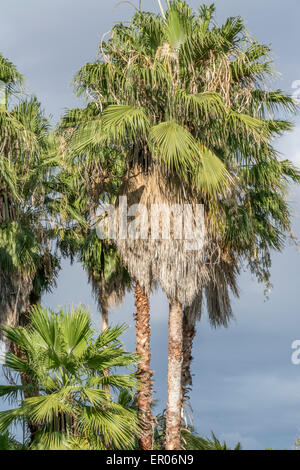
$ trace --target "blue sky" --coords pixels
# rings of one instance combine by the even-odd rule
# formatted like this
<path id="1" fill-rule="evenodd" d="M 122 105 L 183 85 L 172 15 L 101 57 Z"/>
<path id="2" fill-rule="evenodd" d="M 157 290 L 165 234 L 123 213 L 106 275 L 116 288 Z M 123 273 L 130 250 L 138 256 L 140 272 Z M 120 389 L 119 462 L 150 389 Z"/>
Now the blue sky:
<path id="1" fill-rule="evenodd" d="M 193 355 L 194 388 L 191 397 L 195 425 L 200 434 L 208 435 L 212 429 L 219 438 L 225 439 L 231 444 L 240 440 L 245 448 L 253 449 L 276 448 L 291 448 L 300 432 L 300 367 L 291 364 L 292 342 L 300 337 L 300 318 L 299 273 L 300 253 L 291 245 L 283 253 L 273 255 L 272 280 L 274 287 L 269 300 L 264 299 L 263 289 L 246 271 L 240 278 L 241 298 L 233 301 L 235 320 L 228 329 L 211 330 L 204 315 L 198 326 Z M 113 0 L 11 0 L 1 5 L 0 29 L 1 53 L 12 60 L 26 77 L 27 90 L 36 94 L 55 123 L 65 108 L 80 105 L 70 85 L 75 72 L 86 62 L 94 59 L 101 36 L 117 21 L 129 19 L 134 9 L 127 4 L 119 5 Z M 230 16 L 242 15 L 250 32 L 259 41 L 272 45 L 276 67 L 281 73 L 273 85 L 292 93 L 292 82 L 300 80 L 299 39 L 300 2 L 296 0 L 251 0 L 216 0 L 217 13 L 216 17 L 219 22 Z M 164 406 L 166 394 L 168 304 L 163 294 L 159 292 L 151 298 L 153 368 L 155 372 L 155 397 L 158 401 L 157 409 Z M 55 292 L 43 298 L 43 304 L 52 307 L 82 303 L 89 305 L 96 325 L 100 325 L 99 317 L 86 276 L 79 265 L 71 266 L 65 261 Z M 111 313 L 111 322 L 127 322 L 131 327 L 123 338 L 129 350 L 134 350 L 133 298 L 128 294 L 122 307 Z M 296 122 L 296 129 L 278 142 L 279 150 L 287 157 L 300 165 L 300 121 Z M 293 225 L 295 234 L 300 238 L 299 205 L 300 189 L 292 188 L 289 198 L 295 214 Z M 143 0 L 142 7 L 148 10 L 157 10 L 157 0 Z M 197 9 L 201 2 L 190 0 L 190 5 Z"/>

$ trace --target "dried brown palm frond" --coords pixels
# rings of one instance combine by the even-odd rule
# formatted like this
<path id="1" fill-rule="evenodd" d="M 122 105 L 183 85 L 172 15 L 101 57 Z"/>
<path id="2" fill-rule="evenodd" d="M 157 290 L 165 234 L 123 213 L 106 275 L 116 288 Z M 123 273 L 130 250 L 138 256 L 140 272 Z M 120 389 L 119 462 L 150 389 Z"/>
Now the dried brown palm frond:
<path id="1" fill-rule="evenodd" d="M 196 322 L 201 319 L 202 309 L 202 288 L 198 294 L 191 306 L 186 306 L 183 311 L 183 349 L 182 353 L 183 357 L 182 366 L 182 391 L 183 409 L 185 408 L 185 404 L 189 399 L 189 394 L 192 388 L 193 380 L 192 382 L 191 365 L 193 359 L 192 354 L 193 341 L 196 335 Z"/>
<path id="2" fill-rule="evenodd" d="M 207 281 L 203 286 L 206 299 L 206 305 L 210 324 L 214 327 L 222 326 L 227 327 L 230 321 L 233 316 L 230 297 L 231 292 L 235 297 L 239 298 L 239 292 L 237 284 L 237 278 L 239 274 L 239 269 L 236 260 L 232 258 L 230 261 L 219 260 L 215 263 L 207 263 L 208 269 L 208 277 Z M 203 294 L 201 289 L 197 295 L 191 305 L 186 305 L 185 310 L 191 324 L 194 324 L 201 319 L 203 308 Z"/>
<path id="3" fill-rule="evenodd" d="M 120 305 L 123 301 L 126 293 L 126 286 L 117 278 L 113 278 L 108 282 L 93 272 L 89 272 L 88 277 L 89 283 L 91 283 L 94 296 L 98 304 L 101 313 L 103 317 L 103 324 L 107 323 L 108 312 L 111 308 L 115 308 Z"/>
<path id="4" fill-rule="evenodd" d="M 116 244 L 130 275 L 139 282 L 141 286 L 148 294 L 156 288 L 158 284 L 162 287 L 168 298 L 175 299 L 188 306 L 192 305 L 199 292 L 208 282 L 210 278 L 211 262 L 215 263 L 220 255 L 220 250 L 217 238 L 211 234 L 212 226 L 208 221 L 208 217 L 205 218 L 205 229 L 204 244 L 192 250 L 188 249 L 187 241 L 181 238 L 176 240 L 176 232 L 178 228 L 178 220 L 182 221 L 180 211 L 178 219 L 171 217 L 170 230 L 170 239 L 151 239 L 151 209 L 154 205 L 179 207 L 180 203 L 190 204 L 194 208 L 196 204 L 196 198 L 188 194 L 181 184 L 161 174 L 161 170 L 155 167 L 145 175 L 137 166 L 131 170 L 120 191 L 120 196 L 127 196 L 127 202 L 128 208 L 135 204 L 143 205 L 147 210 L 147 214 L 141 213 L 136 213 L 144 227 L 148 227 L 148 233 L 144 234 L 144 238 L 135 239 L 129 236 L 123 240 L 118 230 Z M 119 204 L 116 209 L 116 217 L 119 221 L 122 208 Z M 165 228 L 166 221 L 160 216 L 159 229 Z"/>
<path id="5" fill-rule="evenodd" d="M 239 297 L 239 292 L 237 284 L 237 277 L 239 273 L 239 269 L 236 260 L 232 258 L 230 261 L 220 260 L 222 261 L 211 265 L 211 273 L 209 281 L 205 287 L 206 303 L 210 322 L 213 327 L 223 326 L 227 327 L 230 320 L 233 316 L 230 295 L 230 290 L 234 296 Z"/>
<path id="6" fill-rule="evenodd" d="M 227 327 L 230 321 L 233 317 L 233 314 L 231 305 L 230 292 L 238 298 L 239 294 L 237 283 L 237 278 L 239 271 L 236 260 L 233 255 L 229 256 L 224 254 L 222 259 L 216 263 L 209 263 L 209 279 L 204 288 L 199 291 L 193 302 L 190 306 L 185 306 L 183 314 L 183 354 L 182 379 L 183 403 L 187 402 L 192 385 L 191 363 L 193 359 L 192 352 L 193 341 L 196 334 L 196 324 L 201 318 L 203 310 L 203 297 L 205 292 L 206 300 L 206 305 L 210 324 L 214 327 L 222 326 Z"/>

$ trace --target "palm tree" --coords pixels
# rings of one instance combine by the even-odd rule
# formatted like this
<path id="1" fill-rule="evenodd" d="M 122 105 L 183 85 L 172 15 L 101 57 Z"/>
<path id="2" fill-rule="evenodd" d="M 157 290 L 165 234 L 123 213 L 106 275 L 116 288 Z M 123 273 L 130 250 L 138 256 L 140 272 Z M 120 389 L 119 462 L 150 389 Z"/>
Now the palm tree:
<path id="1" fill-rule="evenodd" d="M 68 232 L 68 237 L 63 231 L 63 240 L 59 240 L 62 253 L 72 259 L 77 255 L 86 270 L 102 316 L 102 330 L 108 328 L 108 309 L 121 303 L 127 290 L 131 289 L 131 280 L 128 272 L 122 264 L 120 256 L 112 243 L 98 239 L 96 231 L 93 227 L 97 221 L 96 210 L 105 203 L 113 201 L 118 193 L 124 165 L 117 154 L 110 149 L 106 152 L 96 143 L 85 146 L 83 156 L 81 148 L 77 149 L 77 137 L 75 133 L 77 171 L 74 172 L 73 155 L 69 165 L 63 159 L 61 177 L 64 188 L 68 187 L 68 199 L 84 216 L 87 226 L 77 225 L 72 225 Z M 151 450 L 153 435 L 153 428 L 151 411 L 152 395 L 152 377 L 153 373 L 150 368 L 151 357 L 150 340 L 150 310 L 148 297 L 137 282 L 134 289 L 137 310 L 135 316 L 137 325 L 136 332 L 136 352 L 139 358 L 138 365 L 138 376 L 140 384 L 137 401 L 140 418 L 143 423 L 143 427 L 139 441 L 141 450 Z M 58 132 L 64 138 L 72 142 L 74 130 L 96 115 L 97 108 L 91 104 L 84 110 L 70 110 L 66 113 L 61 121 Z"/>
<path id="2" fill-rule="evenodd" d="M 55 270 L 56 263 L 50 253 L 48 240 L 46 234 L 44 201 L 47 196 L 47 183 L 53 163 L 48 160 L 48 153 L 50 148 L 49 131 L 49 124 L 36 98 L 22 101 L 11 107 L 11 100 L 19 98 L 22 78 L 14 66 L 0 55 L 0 79 L 5 85 L 5 102 L 0 108 L 0 132 L 1 136 L 0 159 L 0 224 L 1 228 L 0 245 L 0 288 L 1 292 L 0 309 L 0 323 L 8 321 L 11 325 L 18 324 L 20 317 L 26 313 L 30 305 L 30 298 L 35 289 L 39 289 L 39 283 L 47 283 L 46 278 L 50 281 Z M 40 278 L 42 271 L 44 272 L 44 281 Z"/>
<path id="3" fill-rule="evenodd" d="M 105 155 L 99 146 L 91 145 L 84 149 L 84 153 L 79 152 L 76 156 L 77 167 L 74 171 L 74 160 L 68 160 L 65 155 L 65 150 L 61 155 L 59 176 L 60 188 L 59 192 L 63 193 L 68 205 L 73 207 L 75 214 L 80 213 L 81 220 L 74 220 L 74 213 L 70 213 L 66 221 L 66 230 L 60 233 L 60 239 L 59 244 L 63 255 L 73 258 L 77 257 L 87 272 L 97 302 L 102 316 L 102 330 L 106 329 L 108 325 L 108 315 L 109 309 L 121 303 L 125 295 L 126 290 L 130 288 L 130 278 L 128 273 L 122 265 L 120 258 L 113 244 L 99 239 L 95 228 L 97 221 L 97 209 L 114 198 L 118 184 L 118 177 L 120 163 L 117 157 L 111 152 Z M 94 115 L 96 109 L 92 106 L 88 106 L 85 110 L 74 109 L 69 111 L 64 115 L 56 132 L 65 143 L 71 137 L 76 128 L 84 123 Z"/>
<path id="4" fill-rule="evenodd" d="M 194 14 L 185 1 L 170 1 L 167 11 L 161 16 L 137 11 L 129 25 L 115 25 L 109 39 L 101 42 L 99 60 L 82 68 L 76 78 L 78 90 L 86 90 L 95 100 L 99 112 L 77 134 L 74 147 L 77 152 L 89 144 L 117 150 L 126 163 L 119 194 L 128 196 L 128 204 L 141 203 L 149 209 L 154 204 L 168 205 L 188 203 L 192 205 L 203 203 L 205 210 L 206 239 L 202 250 L 185 252 L 181 241 L 117 239 L 117 247 L 129 272 L 147 295 L 160 283 L 170 302 L 169 323 L 169 349 L 168 398 L 166 422 L 166 448 L 170 450 L 180 448 L 183 329 L 183 308 L 192 306 L 201 291 L 205 292 L 212 317 L 223 315 L 226 321 L 230 315 L 228 292 L 231 287 L 235 288 L 231 280 L 242 260 L 246 259 L 260 279 L 267 276 L 270 248 L 281 248 L 282 237 L 289 230 L 289 213 L 283 190 L 283 183 L 286 178 L 299 179 L 299 175 L 289 162 L 280 162 L 271 142 L 272 138 L 291 128 L 287 121 L 275 119 L 271 113 L 281 107 L 288 112 L 296 109 L 292 99 L 278 90 L 269 92 L 263 88 L 263 79 L 272 75 L 269 47 L 259 44 L 248 36 L 241 18 L 229 18 L 220 28 L 212 23 L 213 7 L 201 7 L 200 14 Z M 231 260 L 235 260 L 229 276 L 216 266 L 229 266 Z M 242 218 L 245 225 L 241 231 L 236 232 Z M 270 196 L 276 208 L 268 206 Z M 279 206 L 284 210 L 284 216 L 279 216 Z M 257 205 L 261 199 L 263 210 Z"/>
<path id="5" fill-rule="evenodd" d="M 60 211 L 57 196 L 53 194 L 54 186 L 54 169 L 57 165 L 55 158 L 55 142 L 50 133 L 50 126 L 40 104 L 35 97 L 24 100 L 22 90 L 23 78 L 14 65 L 0 55 L 0 81 L 5 84 L 5 101 L 0 108 L 1 134 L 0 163 L 0 215 L 1 237 L 0 246 L 1 308 L 0 323 L 8 322 L 12 325 L 27 322 L 31 306 L 39 303 L 43 291 L 51 290 L 59 269 L 59 260 L 51 245 L 51 240 L 54 236 L 53 223 Z"/>
<path id="6" fill-rule="evenodd" d="M 108 376 L 103 373 L 108 368 L 129 367 L 137 362 L 135 355 L 125 352 L 118 338 L 126 328 L 122 325 L 106 330 L 95 337 L 88 311 L 83 306 L 69 312 L 60 310 L 57 314 L 37 306 L 32 312 L 30 325 L 25 328 L 19 327 L 3 326 L 2 330 L 8 340 L 15 344 L 23 353 L 21 358 L 11 352 L 7 353 L 5 359 L 5 366 L 18 373 L 25 374 L 30 378 L 26 385 L 0 385 L 0 396 L 12 399 L 17 402 L 17 408 L 0 412 L 0 433 L 4 433 L 12 424 L 24 419 L 35 424 L 38 429 L 31 444 L 32 449 L 54 450 L 63 449 L 105 449 L 108 442 L 112 449 L 133 448 L 138 430 L 137 415 L 133 408 L 114 401 L 112 396 L 103 389 L 103 385 L 109 385 L 115 392 L 132 391 L 138 386 L 132 373 L 121 374 L 119 371 Z M 36 396 L 31 396 L 34 389 Z"/>
<path id="7" fill-rule="evenodd" d="M 144 299 L 141 301 L 137 300 L 137 305 L 147 304 L 147 299 L 145 299 L 145 294 L 149 293 L 152 287 L 155 280 L 150 277 L 145 277 L 144 274 L 147 276 L 147 272 L 142 274 L 135 271 L 142 267 L 141 263 L 136 264 L 136 255 L 137 251 L 135 247 L 128 250 L 128 245 L 126 244 L 123 248 L 119 246 L 121 248 L 121 252 L 127 263 L 129 261 L 128 258 L 132 256 L 132 262 L 135 265 L 133 269 L 131 267 L 131 273 L 135 279 L 137 279 L 141 285 L 141 289 L 138 293 L 139 296 L 143 295 Z M 132 180 L 132 176 L 135 172 L 139 172 L 136 166 L 138 164 L 144 166 L 143 161 L 144 159 L 146 167 L 145 169 L 147 172 L 148 164 L 150 169 L 151 161 L 151 157 L 147 163 L 147 155 L 145 158 L 142 151 L 138 148 L 143 144 L 138 144 L 132 153 L 132 150 L 129 155 L 132 162 L 133 163 L 129 163 L 129 167 L 133 165 L 133 168 L 124 182 L 121 190 L 125 191 L 126 194 L 130 193 L 135 194 L 136 190 L 143 186 L 143 181 L 136 181 Z M 85 74 L 84 80 L 86 80 L 86 86 L 93 90 L 93 70 L 89 70 L 94 67 L 88 65 L 82 72 L 80 76 L 80 80 L 82 81 L 82 75 Z M 149 381 L 149 376 L 151 379 L 151 372 L 149 366 L 146 364 L 149 364 L 150 351 L 149 344 L 150 343 L 149 338 L 145 343 L 147 347 L 147 353 L 144 352 L 144 363 L 146 367 L 145 372 L 145 379 Z M 144 347 L 144 334 L 147 333 L 149 336 L 150 330 L 146 326 L 146 331 L 137 331 L 137 351 L 142 351 Z M 147 317 L 148 316 L 144 317 L 148 310 L 147 308 L 146 308 L 137 313 L 140 320 L 137 325 L 148 325 L 149 321 Z M 143 408 L 148 410 L 151 408 L 151 395 L 149 394 L 149 390 L 145 389 L 145 397 L 148 397 L 144 400 Z M 222 177 L 222 171 L 223 171 L 221 163 L 215 157 L 215 169 L 218 170 L 218 164 L 219 166 L 219 173 Z M 124 188 L 130 179 L 133 184 L 133 188 L 128 189 L 124 190 Z M 152 181 L 154 179 L 154 186 L 157 186 L 155 167 L 154 165 Z M 149 448 L 148 442 L 150 441 L 152 433 L 149 433 L 146 445 L 145 443 L 145 448 Z M 90 124 L 90 128 L 94 128 L 97 122 L 93 121 Z M 123 109 L 124 113 L 128 112 L 130 115 L 130 109 L 127 109 L 124 105 Z M 146 174 L 146 181 L 145 186 L 151 186 L 148 185 L 149 179 Z M 112 122 L 108 122 L 107 127 L 113 128 Z M 187 170 L 187 164 L 191 164 L 191 161 L 187 161 L 184 170 Z M 92 141 L 95 145 L 97 141 L 90 140 L 86 140 L 90 144 Z M 79 140 L 79 148 L 81 148 L 81 139 L 77 139 Z M 151 254 L 146 257 L 155 258 Z M 143 247 L 139 252 L 139 254 L 143 251 Z M 172 132 L 172 125 L 170 125 L 170 129 Z M 116 114 L 116 119 L 119 119 L 117 115 Z M 139 178 L 143 178 L 142 174 Z M 102 67 L 100 63 L 99 68 Z M 97 88 L 95 92 L 97 95 Z M 126 131 L 124 127 L 123 132 Z M 98 66 L 96 63 L 96 69 Z M 177 357 L 174 354 L 173 357 Z M 149 425 L 149 431 L 151 426 Z M 97 83 L 98 87 L 100 85 Z M 149 411 L 147 412 L 149 416 Z M 83 130 L 86 132 L 86 129 Z M 124 117 L 126 118 L 126 114 Z M 183 129 L 183 133 L 185 132 Z M 189 145 L 187 142 L 187 146 Z"/>

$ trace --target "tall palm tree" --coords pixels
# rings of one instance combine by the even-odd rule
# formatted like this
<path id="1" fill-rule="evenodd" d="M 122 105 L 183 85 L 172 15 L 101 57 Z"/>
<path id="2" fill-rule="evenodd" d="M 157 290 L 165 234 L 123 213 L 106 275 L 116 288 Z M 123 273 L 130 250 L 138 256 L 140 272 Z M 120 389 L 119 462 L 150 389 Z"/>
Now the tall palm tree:
<path id="1" fill-rule="evenodd" d="M 229 259 L 237 259 L 237 266 L 244 259 L 249 260 L 250 267 L 262 278 L 267 273 L 270 247 L 280 249 L 282 237 L 289 229 L 289 214 L 283 191 L 283 181 L 288 177 L 298 180 L 299 175 L 289 162 L 280 162 L 271 142 L 272 138 L 291 128 L 287 121 L 276 119 L 269 113 L 281 107 L 288 112 L 296 109 L 292 99 L 279 91 L 266 91 L 263 86 L 264 78 L 272 75 L 269 47 L 259 44 L 248 35 L 241 18 L 229 18 L 220 28 L 212 23 L 213 7 L 201 7 L 199 14 L 194 14 L 185 1 L 169 2 L 167 11 L 161 16 L 137 11 L 129 25 L 115 25 L 109 39 L 101 42 L 99 60 L 82 68 L 75 79 L 79 90 L 86 90 L 95 100 L 98 113 L 77 134 L 77 150 L 91 144 L 117 150 L 126 163 L 119 194 L 128 196 L 128 204 L 141 203 L 149 209 L 154 204 L 204 204 L 206 236 L 203 250 L 186 252 L 181 241 L 117 239 L 117 247 L 130 274 L 147 294 L 159 283 L 170 301 L 169 324 L 169 350 L 168 397 L 166 423 L 166 449 L 180 448 L 183 329 L 183 307 L 191 308 L 200 291 L 205 292 L 213 316 L 224 315 L 228 320 L 228 287 L 225 274 L 214 267 Z M 267 202 L 270 196 L 277 207 L 281 206 L 286 214 L 282 217 Z M 242 218 L 246 224 L 240 232 L 236 232 Z M 263 211 L 257 205 L 261 198 Z"/>
<path id="2" fill-rule="evenodd" d="M 67 204 L 71 204 L 75 212 L 81 214 L 81 220 L 74 220 L 74 214 L 70 214 L 69 220 L 67 220 L 66 231 L 60 234 L 60 244 L 63 254 L 72 258 L 77 257 L 87 272 L 97 302 L 102 316 L 102 326 L 104 331 L 108 326 L 108 315 L 109 309 L 121 303 L 130 284 L 129 274 L 122 265 L 120 258 L 113 244 L 99 239 L 95 228 L 98 217 L 97 212 L 101 206 L 113 199 L 118 185 L 118 175 L 120 163 L 112 151 L 105 155 L 99 146 L 90 145 L 76 155 L 77 170 L 74 169 L 74 159 L 68 160 L 65 156 L 65 148 L 61 156 L 61 170 L 59 176 L 61 190 L 64 194 Z M 82 125 L 95 114 L 95 109 L 92 105 L 83 110 L 76 109 L 70 110 L 64 115 L 58 128 L 57 132 L 65 142 L 71 139 L 76 128 Z M 109 160 L 104 167 L 103 162 Z M 63 146 L 67 148 L 67 143 Z"/>
<path id="3" fill-rule="evenodd" d="M 96 142 L 78 148 L 78 139 L 75 131 L 93 117 L 98 117 L 98 108 L 91 103 L 83 110 L 69 110 L 62 119 L 58 131 L 68 143 L 65 147 L 73 146 L 75 140 L 75 157 L 71 152 L 71 159 L 68 163 L 63 158 L 62 165 L 62 184 L 71 190 L 65 191 L 70 202 L 83 214 L 88 226 L 72 225 L 66 238 L 65 232 L 59 246 L 64 254 L 73 258 L 76 253 L 86 270 L 102 315 L 102 328 L 106 329 L 108 325 L 108 314 L 109 308 L 121 303 L 127 290 L 131 287 L 131 280 L 128 272 L 123 265 L 114 244 L 98 239 L 94 227 L 97 222 L 97 209 L 107 202 L 112 202 L 118 193 L 121 179 L 125 167 L 117 153 L 110 149 L 104 153 L 102 147 Z M 143 423 L 139 440 L 141 450 L 150 450 L 152 446 L 153 434 L 153 428 L 151 411 L 152 395 L 152 383 L 151 378 L 153 374 L 150 368 L 151 357 L 150 340 L 150 313 L 148 297 L 137 282 L 134 289 L 137 310 L 135 316 L 137 325 L 136 332 L 136 352 L 139 358 L 138 365 L 138 375 L 140 383 L 137 398 L 140 418 Z M 77 169 L 74 173 L 73 160 L 76 160 Z"/>

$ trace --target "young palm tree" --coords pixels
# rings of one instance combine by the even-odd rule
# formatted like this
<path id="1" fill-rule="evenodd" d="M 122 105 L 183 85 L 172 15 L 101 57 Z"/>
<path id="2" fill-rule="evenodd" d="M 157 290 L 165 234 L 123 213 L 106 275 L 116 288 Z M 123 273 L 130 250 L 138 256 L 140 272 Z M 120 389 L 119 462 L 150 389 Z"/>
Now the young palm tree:
<path id="1" fill-rule="evenodd" d="M 170 450 L 180 448 L 182 394 L 183 307 L 192 307 L 200 292 L 205 292 L 212 318 L 222 315 L 227 321 L 230 314 L 228 294 L 238 266 L 243 259 L 249 260 L 250 268 L 262 279 L 267 276 L 270 248 L 281 249 L 283 236 L 289 231 L 289 212 L 284 193 L 285 178 L 299 179 L 299 175 L 289 162 L 280 162 L 271 142 L 273 137 L 291 128 L 290 122 L 275 119 L 272 113 L 280 107 L 289 112 L 295 109 L 293 100 L 279 91 L 267 91 L 263 86 L 264 80 L 272 74 L 269 48 L 256 42 L 248 35 L 241 18 L 229 18 L 220 28 L 212 23 L 213 7 L 201 7 L 200 14 L 194 14 L 185 1 L 169 2 L 168 10 L 161 16 L 137 11 L 129 25 L 118 25 L 113 28 L 109 40 L 100 44 L 100 60 L 82 68 L 76 79 L 79 90 L 86 90 L 95 99 L 98 114 L 79 130 L 74 141 L 74 153 L 90 144 L 117 150 L 126 164 L 119 195 L 128 195 L 128 204 L 141 203 L 149 209 L 154 204 L 172 205 L 177 203 L 204 204 L 206 236 L 203 249 L 186 253 L 181 241 L 117 239 L 117 247 L 131 276 L 136 279 L 146 295 L 159 283 L 170 300 L 168 395 L 166 423 L 166 448 Z M 231 261 L 235 260 L 228 272 L 221 267 L 228 267 Z"/>
<path id="2" fill-rule="evenodd" d="M 118 338 L 126 328 L 118 326 L 107 330 L 96 336 L 87 310 L 81 307 L 69 312 L 61 311 L 57 314 L 37 306 L 32 312 L 30 325 L 25 328 L 19 327 L 3 326 L 2 330 L 9 341 L 22 351 L 22 358 L 10 352 L 6 354 L 4 363 L 7 368 L 31 378 L 26 384 L 0 386 L 0 396 L 15 400 L 18 404 L 17 408 L 0 412 L 0 433 L 4 433 L 12 424 L 23 420 L 36 424 L 37 430 L 31 445 L 32 449 L 54 450 L 63 449 L 79 449 L 96 450 L 105 449 L 108 442 L 112 449 L 129 449 L 133 447 L 138 430 L 137 415 L 133 408 L 114 401 L 112 396 L 102 388 L 108 384 L 115 392 L 132 391 L 138 386 L 133 373 L 121 374 L 119 371 L 108 376 L 103 372 L 109 367 L 113 369 L 133 366 L 136 361 L 135 355 L 125 352 Z"/>

